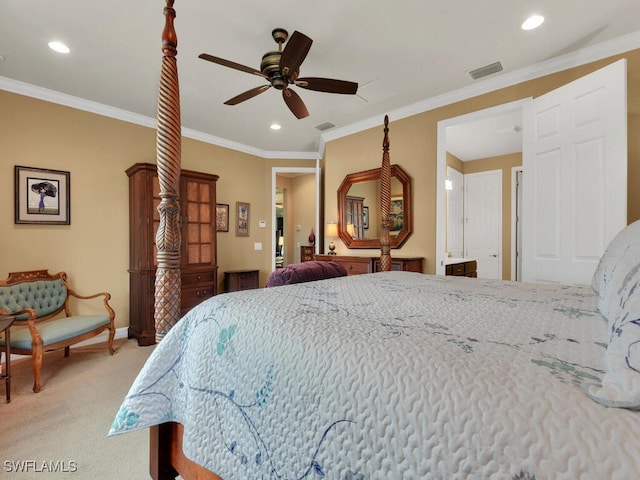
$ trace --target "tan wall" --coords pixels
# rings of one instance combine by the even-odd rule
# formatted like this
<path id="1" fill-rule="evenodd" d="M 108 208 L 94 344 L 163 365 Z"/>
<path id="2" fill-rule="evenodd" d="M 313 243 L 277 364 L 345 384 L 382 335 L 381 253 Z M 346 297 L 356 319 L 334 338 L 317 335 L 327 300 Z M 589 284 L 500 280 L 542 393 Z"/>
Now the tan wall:
<path id="1" fill-rule="evenodd" d="M 401 249 L 391 251 L 392 256 L 425 256 L 424 273 L 435 273 L 436 235 L 436 183 L 437 123 L 443 120 L 495 106 L 530 97 L 537 97 L 541 95 L 622 58 L 627 58 L 627 80 L 629 128 L 628 199 L 628 222 L 640 219 L 640 189 L 636 188 L 640 180 L 640 142 L 638 133 L 640 126 L 640 49 L 502 89 L 399 120 L 390 119 L 389 131 L 391 164 L 397 163 L 412 177 L 414 218 L 414 232 Z M 329 142 L 325 150 L 326 169 L 324 173 L 325 196 L 324 205 L 326 218 L 337 217 L 337 203 L 335 193 L 346 174 L 381 166 L 383 127 L 381 126 Z M 341 254 L 378 254 L 376 250 L 349 250 L 338 240 L 336 251 Z"/>
<path id="2" fill-rule="evenodd" d="M 458 172 L 462 172 L 463 168 L 463 164 L 462 160 L 461 160 L 454 155 L 447 151 L 446 154 L 446 165 L 458 171 Z"/>
<path id="3" fill-rule="evenodd" d="M 129 239 L 128 210 L 128 179 L 124 171 L 135 162 L 155 163 L 156 131 L 152 129 L 0 90 L 0 205 L 0 277 L 5 278 L 8 272 L 46 268 L 53 272 L 67 271 L 73 286 L 83 293 L 107 290 L 112 293 L 117 327 L 127 326 L 129 321 L 128 243 Z M 260 268 L 262 286 L 271 268 L 271 167 L 283 167 L 314 166 L 309 160 L 270 160 L 185 138 L 182 144 L 182 168 L 217 174 L 220 178 L 217 189 L 218 203 L 230 204 L 230 231 L 218 233 L 219 288 L 222 289 L 223 273 L 227 269 Z M 70 171 L 71 226 L 14 225 L 14 165 Z M 251 203 L 250 237 L 235 237 L 235 201 Z M 263 242 L 263 251 L 254 251 L 254 242 Z M 267 228 L 258 228 L 258 220 L 267 220 Z"/>

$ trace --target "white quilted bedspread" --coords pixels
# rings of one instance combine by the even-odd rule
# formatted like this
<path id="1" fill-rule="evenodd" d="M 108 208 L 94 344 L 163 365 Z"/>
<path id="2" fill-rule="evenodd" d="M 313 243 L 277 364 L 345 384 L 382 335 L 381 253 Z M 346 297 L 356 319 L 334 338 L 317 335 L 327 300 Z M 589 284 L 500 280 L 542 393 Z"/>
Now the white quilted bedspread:
<path id="1" fill-rule="evenodd" d="M 640 413 L 603 407 L 585 396 L 582 383 L 600 383 L 608 328 L 596 309 L 597 297 L 588 287 L 525 284 L 399 272 L 386 272 L 219 295 L 189 312 L 158 345 L 124 400 L 110 431 L 110 436 L 172 420 L 185 425 L 184 449 L 187 456 L 227 480 L 328 478 L 332 480 L 399 479 L 636 479 L 640 470 Z"/>

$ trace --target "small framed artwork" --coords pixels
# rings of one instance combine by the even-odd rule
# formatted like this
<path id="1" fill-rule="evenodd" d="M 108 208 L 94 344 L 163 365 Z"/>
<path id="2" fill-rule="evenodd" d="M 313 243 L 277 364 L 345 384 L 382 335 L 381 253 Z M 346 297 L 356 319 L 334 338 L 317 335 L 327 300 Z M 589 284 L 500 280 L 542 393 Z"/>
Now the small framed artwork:
<path id="1" fill-rule="evenodd" d="M 369 227 L 369 207 L 367 206 L 363 206 L 363 227 L 364 229 L 368 229 Z"/>
<path id="2" fill-rule="evenodd" d="M 229 204 L 216 204 L 216 232 L 229 232 Z"/>
<path id="3" fill-rule="evenodd" d="M 249 236 L 250 214 L 250 204 L 242 202 L 236 202 L 236 236 Z"/>
<path id="4" fill-rule="evenodd" d="M 15 224 L 37 224 L 70 225 L 70 172 L 21 166 L 15 166 Z"/>

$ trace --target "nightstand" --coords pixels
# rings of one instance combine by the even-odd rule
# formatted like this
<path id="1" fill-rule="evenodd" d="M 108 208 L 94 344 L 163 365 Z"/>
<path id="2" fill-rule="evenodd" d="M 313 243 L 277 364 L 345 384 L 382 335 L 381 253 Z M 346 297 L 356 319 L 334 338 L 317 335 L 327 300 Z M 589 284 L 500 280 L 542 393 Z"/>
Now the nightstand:
<path id="1" fill-rule="evenodd" d="M 243 270 L 224 271 L 224 292 L 230 292 L 253 289 L 259 288 L 259 270 L 249 269 Z"/>
<path id="2" fill-rule="evenodd" d="M 300 248 L 300 262 L 305 262 L 314 260 L 315 247 L 312 245 L 301 245 Z"/>

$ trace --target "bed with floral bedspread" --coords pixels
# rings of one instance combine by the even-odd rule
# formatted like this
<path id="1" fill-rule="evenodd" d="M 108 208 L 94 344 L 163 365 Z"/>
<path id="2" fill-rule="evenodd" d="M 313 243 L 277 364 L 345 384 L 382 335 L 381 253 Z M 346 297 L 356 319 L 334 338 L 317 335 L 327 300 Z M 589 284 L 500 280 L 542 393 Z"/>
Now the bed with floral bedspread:
<path id="1" fill-rule="evenodd" d="M 622 272 L 619 249 L 609 248 L 591 286 L 546 285 L 427 275 L 407 272 L 382 272 L 215 296 L 189 312 L 158 345 L 124 400 L 109 434 L 114 435 L 171 421 L 184 425 L 183 448 L 186 456 L 225 479 L 315 479 L 539 478 L 634 479 L 640 470 L 638 447 L 640 391 L 637 384 L 637 318 L 631 318 L 638 303 L 631 261 Z M 608 297 L 606 290 L 616 290 L 617 302 Z"/>

